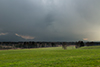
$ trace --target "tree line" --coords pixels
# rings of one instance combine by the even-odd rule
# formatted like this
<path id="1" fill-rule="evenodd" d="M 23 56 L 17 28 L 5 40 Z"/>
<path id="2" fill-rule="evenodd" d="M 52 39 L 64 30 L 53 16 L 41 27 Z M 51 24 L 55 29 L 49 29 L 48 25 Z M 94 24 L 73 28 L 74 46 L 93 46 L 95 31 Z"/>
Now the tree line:
<path id="1" fill-rule="evenodd" d="M 100 42 L 85 42 L 81 41 L 75 42 L 37 42 L 31 41 L 29 42 L 0 42 L 0 49 L 13 49 L 22 48 L 20 49 L 27 48 L 36 48 L 49 47 L 55 47 L 62 46 L 62 48 L 66 49 L 67 47 L 67 46 L 71 45 L 75 45 L 76 49 L 77 48 L 85 46 L 89 46 L 100 45 Z"/>

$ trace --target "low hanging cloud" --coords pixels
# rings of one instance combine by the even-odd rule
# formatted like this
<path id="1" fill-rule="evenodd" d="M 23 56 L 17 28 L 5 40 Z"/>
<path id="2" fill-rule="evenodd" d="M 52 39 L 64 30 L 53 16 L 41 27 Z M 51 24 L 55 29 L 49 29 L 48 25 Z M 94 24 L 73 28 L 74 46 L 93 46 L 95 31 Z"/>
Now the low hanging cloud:
<path id="1" fill-rule="evenodd" d="M 89 41 L 92 40 L 96 41 L 100 41 L 100 36 L 99 38 L 100 32 L 100 0 L 0 0 L 0 36 L 0 42 L 1 40 L 5 41 L 6 40 L 13 41 L 11 40 L 18 41 L 22 40 L 21 41 L 26 39 L 27 40 L 34 39 L 34 41 L 70 41 L 85 40 Z M 1 32 L 6 32 L 10 33 L 8 35 L 4 33 Z M 7 36 L 2 36 L 2 35 L 6 35 Z M 35 37 L 35 38 L 33 37 L 34 35 Z M 20 35 L 21 34 L 23 35 Z M 29 36 L 26 36 L 27 35 Z"/>
<path id="2" fill-rule="evenodd" d="M 7 33 L 0 33 L 0 36 L 9 34 Z"/>
<path id="3" fill-rule="evenodd" d="M 30 36 L 20 35 L 16 33 L 15 35 L 24 39 L 34 39 L 35 37 Z"/>
<path id="4" fill-rule="evenodd" d="M 85 41 L 89 39 L 87 38 L 83 38 L 84 41 L 85 39 Z"/>

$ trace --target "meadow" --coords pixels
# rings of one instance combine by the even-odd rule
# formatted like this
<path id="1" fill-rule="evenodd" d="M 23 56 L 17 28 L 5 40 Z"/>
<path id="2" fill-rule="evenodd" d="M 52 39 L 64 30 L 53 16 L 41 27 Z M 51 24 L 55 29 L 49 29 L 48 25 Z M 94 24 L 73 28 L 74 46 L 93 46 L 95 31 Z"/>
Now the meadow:
<path id="1" fill-rule="evenodd" d="M 27 49 L 23 49 L 7 50 L 0 50 L 0 67 L 100 67 L 100 46 L 93 46 L 85 47 L 77 48 L 77 49 L 73 46 L 68 47 L 66 50 L 62 49 L 62 47 L 57 47 L 41 48 Z"/>

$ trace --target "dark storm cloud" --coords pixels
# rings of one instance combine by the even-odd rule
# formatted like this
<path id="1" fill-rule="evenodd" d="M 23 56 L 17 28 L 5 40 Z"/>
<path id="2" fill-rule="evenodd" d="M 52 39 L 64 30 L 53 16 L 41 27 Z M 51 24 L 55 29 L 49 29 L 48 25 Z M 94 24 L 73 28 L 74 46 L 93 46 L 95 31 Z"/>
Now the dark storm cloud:
<path id="1" fill-rule="evenodd" d="M 46 41 L 75 41 L 84 39 L 85 40 L 99 40 L 99 38 L 95 39 L 94 39 L 100 32 L 98 32 L 99 30 L 99 24 L 100 10 L 99 6 L 100 8 L 99 2 L 100 4 L 100 0 L 0 0 L 0 33 L 8 33 L 8 34 L 4 36 L 0 36 L 0 39 L 7 40 L 13 40 L 17 41 L 25 39 L 25 38 L 27 39 L 31 38 L 30 39 Z M 99 33 L 98 34 L 94 34 L 97 33 Z M 18 36 L 15 35 L 17 34 Z"/>

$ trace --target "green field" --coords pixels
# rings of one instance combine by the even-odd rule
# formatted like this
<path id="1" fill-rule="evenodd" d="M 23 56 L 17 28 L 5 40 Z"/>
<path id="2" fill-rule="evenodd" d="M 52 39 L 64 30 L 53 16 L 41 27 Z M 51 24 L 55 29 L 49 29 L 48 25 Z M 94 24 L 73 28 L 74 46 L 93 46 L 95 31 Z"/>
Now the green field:
<path id="1" fill-rule="evenodd" d="M 89 47 L 84 47 L 76 49 L 73 47 L 69 47 L 65 50 L 62 49 L 62 47 L 55 47 L 45 48 L 29 49 L 24 49 L 8 50 L 0 50 L 0 67 L 100 67 L 100 46 L 91 46 Z"/>

